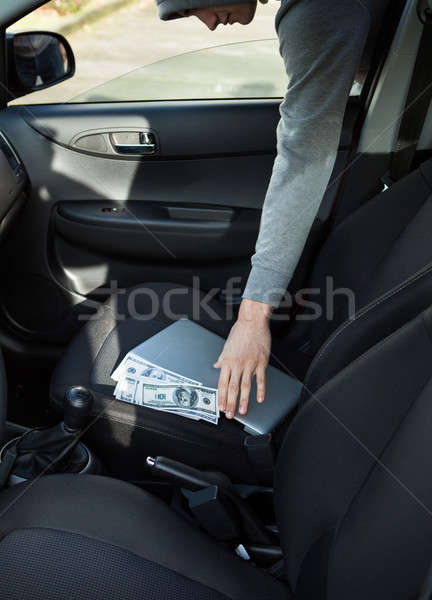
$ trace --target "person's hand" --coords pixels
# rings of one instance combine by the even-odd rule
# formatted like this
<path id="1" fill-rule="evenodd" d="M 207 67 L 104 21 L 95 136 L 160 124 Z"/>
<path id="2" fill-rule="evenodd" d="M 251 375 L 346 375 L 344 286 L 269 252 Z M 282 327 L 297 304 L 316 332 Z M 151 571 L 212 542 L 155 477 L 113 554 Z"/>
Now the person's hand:
<path id="1" fill-rule="evenodd" d="M 265 374 L 269 359 L 271 344 L 271 337 L 269 323 L 272 307 L 266 304 L 249 300 L 243 300 L 240 309 L 238 319 L 232 328 L 223 350 L 213 367 L 221 369 L 218 387 L 219 410 L 224 411 L 227 419 L 232 419 L 235 415 L 238 397 L 240 392 L 240 403 L 239 410 L 240 414 L 246 414 L 248 405 L 252 379 L 255 374 L 257 383 L 257 402 L 262 403 L 265 398 Z"/>

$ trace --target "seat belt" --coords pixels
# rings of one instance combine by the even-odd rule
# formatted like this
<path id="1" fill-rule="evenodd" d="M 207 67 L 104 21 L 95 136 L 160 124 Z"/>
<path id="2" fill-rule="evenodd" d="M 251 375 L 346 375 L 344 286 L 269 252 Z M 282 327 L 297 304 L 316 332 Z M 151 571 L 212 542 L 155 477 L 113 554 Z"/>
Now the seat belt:
<path id="1" fill-rule="evenodd" d="M 409 173 L 413 163 L 420 138 L 432 98 L 432 0 L 419 0 L 417 7 L 418 16 L 423 25 L 423 31 L 403 113 L 398 133 L 397 141 L 392 153 L 389 174 L 383 178 L 383 183 L 388 187 Z"/>

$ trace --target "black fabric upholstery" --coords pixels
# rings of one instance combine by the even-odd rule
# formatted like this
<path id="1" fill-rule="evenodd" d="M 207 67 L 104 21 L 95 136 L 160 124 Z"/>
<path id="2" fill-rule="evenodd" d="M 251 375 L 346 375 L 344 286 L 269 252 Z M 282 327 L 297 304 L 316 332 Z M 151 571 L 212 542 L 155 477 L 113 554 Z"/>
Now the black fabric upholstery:
<path id="1" fill-rule="evenodd" d="M 75 598 L 82 600 L 88 598 L 130 598 L 125 594 L 130 588 L 132 597 L 178 600 L 185 589 L 191 590 L 190 598 L 218 600 L 224 598 L 239 600 L 286 600 L 290 597 L 286 587 L 269 576 L 236 557 L 189 524 L 160 501 L 132 485 L 99 476 L 73 475 L 52 475 L 5 491 L 0 496 L 0 561 L 17 543 L 22 546 L 14 552 L 25 560 L 15 568 L 6 562 L 6 572 L 15 577 L 23 573 L 23 582 L 40 582 L 42 589 L 51 582 L 59 583 L 69 591 L 66 595 L 54 589 L 51 594 L 52 599 Z M 72 594 L 79 578 L 83 579 L 82 590 L 86 584 L 93 585 L 96 577 L 100 581 L 96 584 L 100 594 L 95 596 Z M 113 577 L 117 572 L 120 583 L 124 583 L 125 595 L 109 595 L 109 585 L 116 589 Z M 45 563 L 52 574 L 32 572 L 38 564 L 42 568 Z M 40 551 L 39 564 L 33 555 L 35 544 L 39 544 Z M 134 595 L 134 589 L 143 582 L 142 596 Z M 38 597 L 31 592 L 28 596 L 20 596 L 18 600 L 31 600 Z M 25 536 L 33 543 L 28 548 L 23 546 Z M 66 547 L 60 552 L 58 547 L 62 539 Z M 0 595 L 1 600 L 10 600 L 11 595 Z M 125 583 L 128 575 L 132 577 L 130 587 Z M 14 590 L 26 590 L 17 582 Z M 70 568 L 65 560 L 72 556 Z M 125 568 L 124 574 L 119 573 L 122 564 Z M 158 593 L 151 595 L 158 583 Z M 5 578 L 2 565 L 2 581 Z M 78 566 L 77 572 L 72 568 Z"/>
<path id="2" fill-rule="evenodd" d="M 118 298 L 119 304 L 115 308 L 113 299 L 104 306 L 102 318 L 90 321 L 69 347 L 54 375 L 51 395 L 60 408 L 65 391 L 70 386 L 78 383 L 92 389 L 95 393 L 93 415 L 101 415 L 88 432 L 88 441 L 113 475 L 132 478 L 141 477 L 143 472 L 143 458 L 151 454 L 162 454 L 198 467 L 213 469 L 222 469 L 239 480 L 244 476 L 252 482 L 255 478 L 243 447 L 244 432 L 236 425 L 223 418 L 217 428 L 208 423 L 189 420 L 116 401 L 112 395 L 116 383 L 109 378 L 115 367 L 129 350 L 169 325 L 172 321 L 161 311 L 152 321 L 127 318 L 117 321 L 115 316 L 119 312 L 128 318 L 128 299 L 138 288 L 132 288 L 127 294 Z M 215 301 L 210 305 L 220 318 L 212 320 L 203 313 L 200 323 L 214 332 L 224 336 L 228 335 L 231 323 L 225 319 L 223 307 Z M 179 315 L 192 316 L 192 290 L 188 290 L 188 294 L 173 297 L 172 308 Z M 141 295 L 136 298 L 136 310 L 142 315 L 151 310 L 149 296 Z M 174 287 L 168 284 L 152 284 L 148 286 L 160 297 Z"/>
<path id="3" fill-rule="evenodd" d="M 394 600 L 416 597 L 431 561 L 432 553 L 432 503 L 430 435 L 432 428 L 432 307 L 365 353 L 325 385 L 308 403 L 294 421 L 284 442 L 278 460 L 276 482 L 276 510 L 285 554 L 287 578 L 298 598 L 368 600 L 388 598 Z"/>
<path id="4" fill-rule="evenodd" d="M 102 459 L 111 474 L 124 478 L 140 478 L 143 473 L 143 457 L 153 454 L 161 454 L 200 468 L 221 470 L 238 482 L 253 483 L 257 479 L 242 445 L 246 435 L 238 424 L 226 420 L 222 415 L 217 428 L 205 422 L 198 422 L 120 402 L 113 398 L 115 383 L 110 377 L 113 370 L 128 351 L 164 328 L 172 322 L 161 310 L 152 321 L 129 318 L 129 297 L 141 288 L 129 289 L 127 294 L 111 299 L 103 308 L 102 317 L 89 322 L 68 348 L 54 375 L 51 393 L 53 400 L 61 411 L 64 394 L 68 387 L 79 384 L 91 388 L 96 395 L 92 414 L 100 415 L 89 431 L 87 439 L 92 448 Z M 214 319 L 202 312 L 198 323 L 224 337 L 228 335 L 232 322 L 226 318 L 224 307 L 216 301 L 211 301 L 210 308 L 219 317 Z M 193 317 L 193 295 L 199 292 L 185 288 L 186 294 L 173 296 L 171 308 L 178 315 Z M 136 311 L 143 315 L 151 310 L 149 295 L 137 295 L 136 300 Z M 175 284 L 149 284 L 145 286 L 161 299 Z M 118 313 L 127 317 L 116 321 Z"/>
<path id="5" fill-rule="evenodd" d="M 114 546 L 79 535 L 57 530 L 43 529 L 26 529 L 15 531 L 4 538 L 0 544 L 0 562 L 2 570 L 0 581 L 0 599 L 17 600 L 57 600 L 61 598 L 76 598 L 80 600 L 152 600 L 159 598 L 182 600 L 227 600 L 227 596 L 182 576 L 171 570 Z"/>
<path id="6" fill-rule="evenodd" d="M 318 258 L 311 277 L 310 287 L 322 290 L 310 298 L 321 307 L 321 317 L 310 321 L 296 321 L 278 338 L 273 339 L 274 365 L 301 378 L 305 375 L 303 400 L 360 355 L 426 308 L 432 301 L 432 161 L 428 161 L 418 170 L 362 207 L 344 221 L 331 233 Z M 117 402 L 112 395 L 114 383 L 110 379 L 110 373 L 128 350 L 171 323 L 161 310 L 152 321 L 141 321 L 131 317 L 127 310 L 128 298 L 136 292 L 135 288 L 113 299 L 104 308 L 103 317 L 87 324 L 69 347 L 54 376 L 52 390 L 53 401 L 60 405 L 66 388 L 71 385 L 87 385 L 96 392 L 95 414 L 102 414 L 90 431 L 89 442 L 104 459 L 107 455 L 108 467 L 113 474 L 125 477 L 138 477 L 141 470 L 141 457 L 149 454 L 164 454 L 199 467 L 222 470 L 238 482 L 255 483 L 255 474 L 243 449 L 244 434 L 239 424 L 222 419 L 218 427 Z M 225 315 L 224 307 L 215 300 L 209 304 L 217 317 L 212 318 L 203 313 L 195 321 L 224 337 L 229 333 L 231 322 Z M 332 278 L 333 289 L 348 288 L 354 293 L 356 301 L 355 318 L 348 318 L 348 303 L 343 295 L 336 295 L 332 317 L 328 317 L 328 308 L 325 291 L 327 278 Z M 184 294 L 173 297 L 175 313 L 193 318 L 193 291 L 185 288 Z M 138 313 L 148 314 L 151 302 L 149 296 L 138 296 Z M 159 299 L 172 288 L 171 284 L 148 284 Z M 128 318 L 116 320 L 115 302 L 118 312 Z"/>
<path id="7" fill-rule="evenodd" d="M 432 261 L 404 282 L 365 306 L 358 311 L 352 320 L 348 320 L 341 324 L 330 336 L 316 354 L 305 376 L 302 400 L 304 402 L 326 382 L 368 349 L 386 337 L 409 320 L 416 316 L 429 305 L 432 300 Z"/>
<path id="8" fill-rule="evenodd" d="M 5 371 L 4 366 L 3 354 L 0 349 L 0 440 L 4 440 L 7 405 L 7 384 Z"/>
<path id="9" fill-rule="evenodd" d="M 286 333 L 285 342 L 288 347 L 301 344 L 304 352 L 314 359 L 304 380 L 306 388 L 311 391 L 316 390 L 355 358 L 425 309 L 432 301 L 432 161 L 429 161 L 389 190 L 378 195 L 345 220 L 332 232 L 320 253 L 311 277 L 310 287 L 322 291 L 311 299 L 322 307 L 322 316 L 317 320 L 305 322 L 299 321 Z M 335 297 L 332 319 L 327 318 L 328 303 L 325 297 L 326 281 L 329 277 L 333 282 L 333 289 L 346 288 L 355 293 L 355 315 L 350 315 L 345 297 L 341 294 Z"/>
<path id="10" fill-rule="evenodd" d="M 25 593 L 33 585 L 38 593 L 59 584 L 59 593 L 44 596 L 58 600 L 77 583 L 73 567 L 88 558 L 80 571 L 84 584 L 108 592 L 100 597 L 109 598 L 111 576 L 131 576 L 123 598 L 144 584 L 142 597 L 180 598 L 188 590 L 191 598 L 216 598 L 273 600 L 294 597 L 298 600 L 404 600 L 417 597 L 432 558 L 432 486 L 429 481 L 432 468 L 431 438 L 432 422 L 432 306 L 366 352 L 325 384 L 297 415 L 287 433 L 278 458 L 275 486 L 276 515 L 284 554 L 287 587 L 223 549 L 157 499 L 131 485 L 103 477 L 54 474 L 0 493 L 0 559 L 6 558 L 5 577 L 15 581 L 11 591 L 23 600 L 39 597 Z M 107 584 L 96 582 L 93 571 L 107 557 L 98 571 L 101 577 L 117 562 L 106 576 Z M 67 563 L 70 551 L 79 555 L 71 558 L 69 573 L 58 562 Z M 159 581 L 160 595 L 151 595 Z M 33 557 L 37 543 L 41 556 Z M 128 562 L 124 575 L 118 571 Z M 48 566 L 58 574 L 47 574 Z M 20 565 L 24 574 L 19 583 Z"/>

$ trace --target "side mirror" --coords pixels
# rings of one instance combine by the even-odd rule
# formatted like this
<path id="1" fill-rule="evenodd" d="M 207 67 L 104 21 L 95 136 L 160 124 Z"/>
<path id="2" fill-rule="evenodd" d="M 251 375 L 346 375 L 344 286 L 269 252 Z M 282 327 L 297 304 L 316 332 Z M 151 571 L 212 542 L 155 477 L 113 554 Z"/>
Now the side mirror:
<path id="1" fill-rule="evenodd" d="M 75 72 L 75 60 L 73 52 L 67 40 L 59 34 L 48 32 L 37 31 L 33 32 L 25 32 L 7 35 L 8 65 L 8 89 L 11 100 L 52 86 L 71 78 Z"/>

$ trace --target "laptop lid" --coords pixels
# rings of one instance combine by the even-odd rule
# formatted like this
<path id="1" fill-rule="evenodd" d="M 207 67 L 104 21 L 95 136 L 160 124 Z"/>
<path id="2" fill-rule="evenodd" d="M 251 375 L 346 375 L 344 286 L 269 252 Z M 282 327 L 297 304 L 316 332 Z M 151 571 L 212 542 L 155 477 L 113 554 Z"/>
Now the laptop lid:
<path id="1" fill-rule="evenodd" d="M 204 386 L 217 388 L 220 370 L 213 367 L 223 348 L 225 339 L 186 318 L 177 321 L 136 347 L 133 351 L 142 357 L 160 366 L 201 382 Z M 243 424 L 245 430 L 253 434 L 263 434 L 271 432 L 294 408 L 299 401 L 302 385 L 299 381 L 269 365 L 267 370 L 266 381 L 266 398 L 263 404 L 257 404 L 256 399 L 256 383 L 253 381 L 247 415 L 241 415 L 237 412 L 234 418 Z"/>

